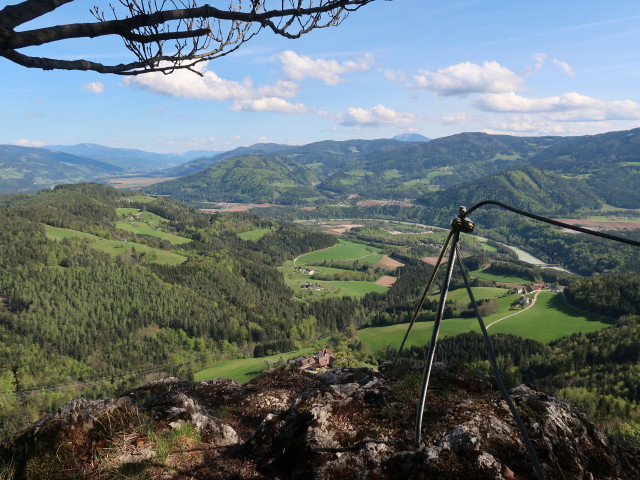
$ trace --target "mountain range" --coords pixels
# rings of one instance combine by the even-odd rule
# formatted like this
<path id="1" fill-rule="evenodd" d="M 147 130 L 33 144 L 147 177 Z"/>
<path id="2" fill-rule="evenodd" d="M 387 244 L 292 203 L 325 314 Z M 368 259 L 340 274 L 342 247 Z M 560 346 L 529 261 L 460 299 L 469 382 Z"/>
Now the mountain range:
<path id="1" fill-rule="evenodd" d="M 173 180 L 152 185 L 145 190 L 149 193 L 167 195 L 186 201 L 219 201 L 294 204 L 360 197 L 366 199 L 405 199 L 434 204 L 451 194 L 458 195 L 460 185 L 504 199 L 532 197 L 537 199 L 533 203 L 551 205 L 552 196 L 568 209 L 589 208 L 604 203 L 625 208 L 640 208 L 640 151 L 636 146 L 640 139 L 640 129 L 579 137 L 520 137 L 479 133 L 464 133 L 425 142 L 403 142 L 391 139 L 317 142 L 299 147 L 272 146 L 272 153 L 260 153 L 259 149 L 241 151 L 242 158 L 230 152 L 216 157 L 198 159 L 199 168 L 210 162 L 216 162 L 204 170 Z M 535 168 L 504 176 L 499 176 L 500 172 L 520 170 L 525 167 Z M 238 175 L 245 175 L 246 182 L 238 188 Z M 514 182 L 515 177 L 528 179 L 525 183 Z M 554 190 L 561 194 L 549 196 L 548 192 Z M 559 211 L 556 207 L 544 211 Z M 248 174 L 246 168 L 255 169 Z"/>
<path id="2" fill-rule="evenodd" d="M 543 203 L 550 204 L 541 197 L 538 182 L 556 190 L 581 192 L 573 196 L 565 195 L 566 205 L 585 208 L 604 203 L 623 208 L 640 208 L 640 129 L 577 137 L 522 137 L 471 132 L 430 140 L 413 141 L 416 137 L 405 134 L 392 139 L 332 141 L 328 140 L 297 146 L 267 143 L 237 148 L 228 152 L 194 151 L 183 154 L 156 154 L 139 150 L 115 149 L 98 145 L 52 146 L 48 150 L 2 145 L 0 152 L 0 193 L 15 193 L 33 191 L 57 184 L 99 180 L 111 176 L 143 172 L 159 177 L 179 177 L 172 180 L 157 183 L 146 188 L 147 193 L 171 196 L 189 202 L 213 201 L 286 204 L 296 205 L 354 198 L 407 200 L 430 204 L 448 198 L 447 189 L 458 196 L 459 186 L 480 182 L 473 189 L 508 198 L 533 196 Z M 526 166 L 538 169 L 501 177 L 491 177 L 506 171 L 520 170 Z M 524 183 L 512 183 L 517 176 L 531 180 Z"/>

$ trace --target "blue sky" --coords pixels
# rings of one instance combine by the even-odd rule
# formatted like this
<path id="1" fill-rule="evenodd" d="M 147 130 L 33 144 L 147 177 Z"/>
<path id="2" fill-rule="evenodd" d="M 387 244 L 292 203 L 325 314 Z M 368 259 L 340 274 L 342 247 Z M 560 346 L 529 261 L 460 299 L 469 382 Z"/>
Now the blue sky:
<path id="1" fill-rule="evenodd" d="M 194 149 L 224 150 L 260 142 L 299 144 L 326 139 L 380 138 L 411 131 L 435 138 L 470 130 L 519 135 L 581 135 L 640 127 L 640 1 L 516 2 L 477 0 L 447 2 L 420 0 L 376 1 L 353 14 L 340 27 L 315 31 L 298 40 L 285 40 L 264 31 L 232 55 L 201 65 L 203 78 L 183 70 L 167 77 L 161 74 L 126 77 L 85 72 L 43 71 L 21 67 L 0 58 L 2 107 L 0 142 L 30 146 L 88 143 L 161 152 L 181 152 Z M 92 59 L 107 62 L 126 62 L 128 52 L 116 38 L 60 42 L 28 51 L 33 55 Z M 49 15 L 49 22 L 93 21 L 87 10 L 91 4 L 80 0 Z"/>

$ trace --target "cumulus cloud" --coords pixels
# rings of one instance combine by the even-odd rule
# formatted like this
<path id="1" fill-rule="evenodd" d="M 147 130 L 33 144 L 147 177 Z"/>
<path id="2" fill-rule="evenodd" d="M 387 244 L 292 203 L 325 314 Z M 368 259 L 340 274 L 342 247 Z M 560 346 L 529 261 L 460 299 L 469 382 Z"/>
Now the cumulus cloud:
<path id="1" fill-rule="evenodd" d="M 140 88 L 164 95 L 215 101 L 229 101 L 233 102 L 230 109 L 234 111 L 271 111 L 287 113 L 303 113 L 310 109 L 304 105 L 299 103 L 293 104 L 283 99 L 294 97 L 299 91 L 299 85 L 289 80 L 279 80 L 273 84 L 254 87 L 250 79 L 246 79 L 241 82 L 223 79 L 214 72 L 206 69 L 206 63 L 203 62 L 195 67 L 201 76 L 187 70 L 176 70 L 172 75 L 165 75 L 161 73 L 152 73 L 140 76 L 126 78 L 122 84 L 126 86 Z"/>
<path id="2" fill-rule="evenodd" d="M 248 99 L 235 102 L 232 106 L 230 110 L 235 111 L 252 111 L 261 112 L 265 111 L 287 113 L 305 113 L 309 111 L 308 107 L 300 103 L 293 104 L 279 97 L 264 97 L 256 99 Z"/>
<path id="3" fill-rule="evenodd" d="M 438 119 L 444 124 L 449 125 L 459 125 L 464 124 L 469 122 L 472 118 L 470 114 L 465 112 L 461 112 L 446 116 L 442 116 Z"/>
<path id="4" fill-rule="evenodd" d="M 159 72 L 136 76 L 128 77 L 123 80 L 123 85 L 129 87 L 135 87 L 161 94 L 174 97 L 194 98 L 206 100 L 223 101 L 246 99 L 252 97 L 254 89 L 250 81 L 246 80 L 242 83 L 223 79 L 213 72 L 206 69 L 206 61 L 193 67 L 203 76 L 195 74 L 188 70 L 176 70 L 170 76 Z"/>
<path id="5" fill-rule="evenodd" d="M 444 96 L 462 95 L 472 93 L 499 93 L 519 90 L 522 83 L 522 78 L 507 68 L 494 61 L 478 65 L 470 62 L 466 62 L 450 66 L 433 72 L 425 70 L 418 71 L 421 74 L 413 76 L 414 82 L 413 86 L 417 88 L 423 88 Z"/>
<path id="6" fill-rule="evenodd" d="M 530 75 L 536 72 L 541 69 L 547 57 L 547 55 L 542 53 L 537 53 L 533 56 L 534 64 L 525 70 L 524 75 Z"/>
<path id="7" fill-rule="evenodd" d="M 566 62 L 556 59 L 552 59 L 552 63 L 560 68 L 568 75 L 574 78 L 576 74 L 572 67 Z"/>
<path id="8" fill-rule="evenodd" d="M 497 121 L 489 122 L 493 128 L 483 130 L 483 132 L 491 134 L 508 134 L 529 135 L 580 135 L 598 133 L 609 131 L 612 129 L 605 123 L 599 124 L 594 132 L 594 123 L 584 122 L 573 122 L 569 123 L 552 121 L 536 118 L 529 115 L 517 115 L 503 121 Z"/>
<path id="9" fill-rule="evenodd" d="M 281 53 L 278 57 L 282 65 L 284 72 L 288 79 L 296 81 L 301 81 L 307 78 L 315 78 L 321 80 L 328 85 L 336 85 L 344 81 L 340 76 L 349 73 L 368 70 L 374 63 L 374 58 L 370 53 L 354 61 L 347 61 L 340 63 L 335 60 L 319 59 L 313 59 L 307 56 L 301 56 L 290 50 Z"/>
<path id="10" fill-rule="evenodd" d="M 640 104 L 631 100 L 613 101 L 603 101 L 574 92 L 545 98 L 530 99 L 511 92 L 507 93 L 482 95 L 475 104 L 484 111 L 497 112 L 528 113 L 550 113 L 555 115 L 548 117 L 558 121 L 592 121 L 615 120 L 631 120 L 640 119 Z"/>
<path id="11" fill-rule="evenodd" d="M 398 83 L 406 81 L 406 74 L 402 70 L 384 69 L 380 69 L 379 71 L 383 72 L 386 79 L 391 82 Z"/>
<path id="12" fill-rule="evenodd" d="M 347 126 L 354 126 L 358 125 L 363 126 L 402 125 L 410 123 L 418 118 L 415 114 L 397 112 L 382 105 L 378 105 L 369 109 L 355 108 L 349 108 L 346 113 L 341 119 L 340 124 Z"/>
<path id="13" fill-rule="evenodd" d="M 27 147 L 40 147 L 44 145 L 44 143 L 40 141 L 34 140 L 24 139 L 20 139 L 15 142 L 15 145 Z"/>
<path id="14" fill-rule="evenodd" d="M 104 92 L 105 88 L 104 84 L 100 82 L 90 82 L 82 85 L 82 89 L 95 94 L 101 94 Z"/>

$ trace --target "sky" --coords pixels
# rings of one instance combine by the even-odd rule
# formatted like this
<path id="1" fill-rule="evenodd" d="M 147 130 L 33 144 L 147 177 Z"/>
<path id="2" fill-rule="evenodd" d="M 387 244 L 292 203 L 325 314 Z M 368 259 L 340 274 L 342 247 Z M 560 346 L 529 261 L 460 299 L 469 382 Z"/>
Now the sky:
<path id="1" fill-rule="evenodd" d="M 585 135 L 640 127 L 640 4 L 639 0 L 510 2 L 494 0 L 435 1 L 429 0 L 378 0 L 358 10 L 337 27 L 314 31 L 293 41 L 263 31 L 230 55 L 198 65 L 202 76 L 183 70 L 170 75 L 148 74 L 132 77 L 94 73 L 27 69 L 0 57 L 0 94 L 1 98 L 0 144 L 35 146 L 89 143 L 166 153 L 193 150 L 225 150 L 261 142 L 300 144 L 329 139 L 338 140 L 388 138 L 400 133 L 413 132 L 434 138 L 472 131 L 528 136 L 549 135 Z M 109 63 L 118 63 L 132 60 L 119 38 L 70 40 L 24 50 L 27 54 L 68 59 L 83 58 Z M 58 23 L 93 21 L 88 2 L 78 0 L 28 25 L 32 28 Z"/>

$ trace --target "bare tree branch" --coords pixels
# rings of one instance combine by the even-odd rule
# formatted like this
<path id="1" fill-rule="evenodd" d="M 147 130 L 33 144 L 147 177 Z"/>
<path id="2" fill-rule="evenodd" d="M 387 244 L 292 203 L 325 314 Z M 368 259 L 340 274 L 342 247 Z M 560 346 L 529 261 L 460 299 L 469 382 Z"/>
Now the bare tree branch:
<path id="1" fill-rule="evenodd" d="M 374 0 L 281 0 L 279 9 L 267 10 L 267 0 L 249 0 L 249 7 L 243 6 L 242 0 L 232 0 L 228 9 L 224 10 L 207 5 L 196 6 L 195 0 L 140 0 L 119 0 L 119 9 L 110 4 L 112 20 L 95 6 L 91 11 L 98 22 L 74 23 L 16 32 L 14 28 L 74 0 L 28 0 L 0 10 L 0 56 L 26 67 L 50 69 L 89 70 L 126 75 L 157 71 L 166 72 L 181 68 L 191 69 L 198 62 L 218 58 L 234 51 L 264 28 L 284 37 L 295 39 L 315 29 L 339 25 L 347 15 Z M 69 61 L 25 55 L 16 50 L 74 38 L 91 38 L 114 35 L 122 37 L 126 48 L 135 56 L 136 61 L 110 66 L 82 59 Z"/>

